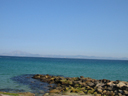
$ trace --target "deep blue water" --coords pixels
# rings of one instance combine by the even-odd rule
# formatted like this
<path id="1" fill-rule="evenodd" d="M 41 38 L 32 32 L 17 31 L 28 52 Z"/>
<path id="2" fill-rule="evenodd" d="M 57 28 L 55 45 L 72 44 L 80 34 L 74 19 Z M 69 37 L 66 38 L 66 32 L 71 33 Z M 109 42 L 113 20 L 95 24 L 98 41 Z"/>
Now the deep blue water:
<path id="1" fill-rule="evenodd" d="M 58 75 L 62 75 L 68 77 L 80 77 L 78 76 L 90 77 L 96 79 L 102 79 L 117 80 L 128 81 L 128 60 L 101 60 L 83 59 L 73 59 L 55 58 L 48 58 L 30 57 L 14 57 L 4 56 L 0 56 L 0 90 L 8 89 L 19 89 L 19 91 L 23 91 L 22 90 L 31 92 L 36 89 L 32 89 L 29 85 L 17 82 L 18 81 L 20 81 L 24 77 L 28 75 L 30 77 L 34 74 L 45 74 Z"/>

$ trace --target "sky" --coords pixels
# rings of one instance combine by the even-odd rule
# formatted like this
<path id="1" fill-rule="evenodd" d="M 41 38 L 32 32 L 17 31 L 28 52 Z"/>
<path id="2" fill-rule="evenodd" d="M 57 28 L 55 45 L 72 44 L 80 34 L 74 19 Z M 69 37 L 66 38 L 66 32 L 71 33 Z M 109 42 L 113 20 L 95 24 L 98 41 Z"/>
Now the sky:
<path id="1" fill-rule="evenodd" d="M 79 55 L 90 56 L 111 57 L 120 57 L 118 58 L 127 57 L 128 59 L 128 0 L 0 0 L 0 54 L 12 52 L 17 50 L 34 54 L 49 55 Z"/>

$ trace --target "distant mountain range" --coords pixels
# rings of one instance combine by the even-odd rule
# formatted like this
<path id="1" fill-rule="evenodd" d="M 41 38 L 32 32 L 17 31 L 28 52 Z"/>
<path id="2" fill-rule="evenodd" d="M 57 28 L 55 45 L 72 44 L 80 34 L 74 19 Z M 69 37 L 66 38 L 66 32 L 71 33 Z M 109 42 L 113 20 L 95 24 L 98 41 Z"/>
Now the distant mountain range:
<path id="1" fill-rule="evenodd" d="M 4 53 L 0 54 L 0 55 L 7 56 L 21 56 L 34 57 L 41 57 L 41 55 L 37 54 L 32 54 L 27 52 L 19 51 L 15 51 L 8 53 Z"/>
<path id="2" fill-rule="evenodd" d="M 46 55 L 36 54 L 32 54 L 27 52 L 19 51 L 12 51 L 14 52 L 6 53 L 1 53 L 0 55 L 3 56 L 16 56 L 29 57 L 44 57 L 57 58 L 73 58 L 86 59 L 104 59 L 117 60 L 128 60 L 128 58 L 126 57 L 121 58 L 109 57 L 105 57 L 91 56 L 77 55 Z"/>

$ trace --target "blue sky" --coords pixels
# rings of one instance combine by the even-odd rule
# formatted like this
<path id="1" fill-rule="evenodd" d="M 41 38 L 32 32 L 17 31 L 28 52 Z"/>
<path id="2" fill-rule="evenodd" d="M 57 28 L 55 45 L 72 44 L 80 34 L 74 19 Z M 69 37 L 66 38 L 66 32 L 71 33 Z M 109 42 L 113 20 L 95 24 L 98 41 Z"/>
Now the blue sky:
<path id="1" fill-rule="evenodd" d="M 78 55 L 108 57 L 128 57 L 128 0 L 0 0 L 0 53 L 12 52 L 17 50 L 34 54 L 51 55 Z"/>

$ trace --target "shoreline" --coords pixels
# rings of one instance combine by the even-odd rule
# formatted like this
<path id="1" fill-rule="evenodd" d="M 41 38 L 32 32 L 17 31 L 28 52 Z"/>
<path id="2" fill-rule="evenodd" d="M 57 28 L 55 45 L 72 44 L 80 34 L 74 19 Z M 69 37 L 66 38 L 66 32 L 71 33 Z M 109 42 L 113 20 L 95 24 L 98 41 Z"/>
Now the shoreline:
<path id="1" fill-rule="evenodd" d="M 56 94 L 65 95 L 87 95 L 104 96 L 128 96 L 128 82 L 124 81 L 118 81 L 120 80 L 113 81 L 105 79 L 98 80 L 87 77 L 86 78 L 82 76 L 78 77 L 68 77 L 56 76 L 44 75 L 36 74 L 38 75 L 34 75 L 32 78 L 40 80 L 42 82 L 46 82 L 50 84 L 55 84 L 53 85 L 49 85 L 50 89 L 49 93 L 45 93 L 44 96 L 52 95 Z"/>
<path id="2" fill-rule="evenodd" d="M 46 88 L 47 86 L 48 90 L 47 91 L 43 91 L 46 89 L 36 89 L 39 91 L 35 91 L 38 93 L 29 92 L 18 92 L 18 91 L 13 93 L 9 92 L 0 91 L 0 96 L 80 96 L 78 95 L 87 96 L 128 96 L 128 82 L 124 81 L 118 81 L 120 80 L 113 81 L 105 79 L 98 80 L 87 77 L 82 76 L 78 77 L 69 77 L 57 76 L 46 74 L 47 75 L 37 74 L 35 75 L 23 75 L 23 77 L 21 76 L 14 78 L 16 77 L 12 78 L 15 79 L 20 82 L 22 82 L 20 81 L 19 77 L 23 79 L 24 77 L 24 79 L 23 83 L 27 84 L 29 83 L 31 88 L 34 87 L 35 89 L 38 88 Z M 42 93 L 39 93 L 38 92 L 42 90 Z M 29 82 L 24 82 L 24 81 L 26 81 L 28 80 Z M 36 86 L 34 86 L 38 84 L 40 85 Z M 13 95 L 10 95 L 11 94 Z"/>

